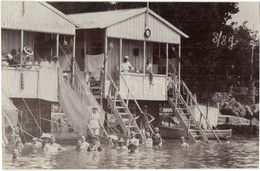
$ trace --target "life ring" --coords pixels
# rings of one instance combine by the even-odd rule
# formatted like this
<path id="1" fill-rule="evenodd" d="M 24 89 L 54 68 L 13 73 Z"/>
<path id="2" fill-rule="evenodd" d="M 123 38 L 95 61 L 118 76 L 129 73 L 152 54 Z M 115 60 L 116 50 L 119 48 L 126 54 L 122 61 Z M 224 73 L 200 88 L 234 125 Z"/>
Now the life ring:
<path id="1" fill-rule="evenodd" d="M 150 29 L 146 29 L 144 33 L 144 36 L 147 38 L 149 38 L 151 34 L 151 30 Z"/>
<path id="2" fill-rule="evenodd" d="M 33 55 L 33 51 L 31 47 L 27 46 L 26 45 L 23 49 L 26 54 L 29 55 Z"/>

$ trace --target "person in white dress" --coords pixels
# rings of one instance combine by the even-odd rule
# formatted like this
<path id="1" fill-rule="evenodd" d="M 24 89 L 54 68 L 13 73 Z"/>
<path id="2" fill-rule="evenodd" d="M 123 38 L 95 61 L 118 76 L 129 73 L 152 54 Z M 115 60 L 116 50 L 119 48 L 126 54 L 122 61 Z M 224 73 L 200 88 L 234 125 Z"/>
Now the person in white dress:
<path id="1" fill-rule="evenodd" d="M 47 56 L 44 56 L 43 60 L 40 64 L 40 68 L 43 69 L 48 69 L 50 66 L 50 64 L 48 60 L 47 61 Z"/>
<path id="2" fill-rule="evenodd" d="M 101 117 L 97 107 L 93 107 L 92 110 L 92 112 L 90 114 L 89 124 L 90 128 L 93 132 L 95 136 L 99 136 L 99 132 L 101 125 Z"/>
<path id="3" fill-rule="evenodd" d="M 50 63 L 50 64 L 49 68 L 55 70 L 57 70 L 59 64 L 58 61 L 58 57 L 56 56 L 55 55 Z"/>

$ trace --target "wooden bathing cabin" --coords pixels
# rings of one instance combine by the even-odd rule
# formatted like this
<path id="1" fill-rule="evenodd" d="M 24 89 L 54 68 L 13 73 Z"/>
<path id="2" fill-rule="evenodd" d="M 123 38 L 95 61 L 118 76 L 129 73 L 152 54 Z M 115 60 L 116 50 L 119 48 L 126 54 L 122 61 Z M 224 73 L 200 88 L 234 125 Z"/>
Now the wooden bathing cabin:
<path id="1" fill-rule="evenodd" d="M 75 56 L 75 31 L 76 25 L 65 15 L 47 3 L 43 2 L 11 1 L 3 1 L 1 4 L 1 41 L 2 59 L 7 54 L 11 54 L 17 63 L 9 66 L 2 66 L 1 70 L 2 74 L 2 93 L 4 92 L 12 101 L 19 111 L 18 122 L 20 128 L 27 132 L 23 132 L 24 137 L 26 140 L 31 139 L 31 135 L 39 138 L 43 132 L 47 133 L 51 131 L 51 123 L 49 122 L 51 119 L 51 103 L 58 103 L 58 96 L 57 71 L 49 69 L 41 70 L 36 64 L 40 58 L 47 57 L 50 62 L 52 56 L 62 56 L 62 52 L 61 45 L 65 40 L 72 43 L 70 51 L 71 56 Z M 29 47 L 31 55 L 34 64 L 28 68 L 23 65 L 26 59 L 26 55 L 24 47 Z M 72 72 L 71 68 L 68 66 L 68 73 Z"/>
<path id="2" fill-rule="evenodd" d="M 160 102 L 167 102 L 174 112 L 180 121 L 182 127 L 185 131 L 187 136 L 194 142 L 202 140 L 209 142 L 207 137 L 203 130 L 208 129 L 212 133 L 216 140 L 220 142 L 219 138 L 207 121 L 201 111 L 200 114 L 200 119 L 196 120 L 192 113 L 193 108 L 198 108 L 197 102 L 180 76 L 181 42 L 181 38 L 188 38 L 190 37 L 148 8 L 141 8 L 137 9 L 131 9 L 73 14 L 67 16 L 80 26 L 76 31 L 76 60 L 80 68 L 89 84 L 90 88 L 106 111 L 113 114 L 119 122 L 123 132 L 127 135 L 130 130 L 136 131 L 140 138 L 145 138 L 144 134 L 141 129 L 136 115 L 143 117 L 143 106 L 147 105 L 151 110 L 152 115 L 158 116 Z M 149 84 L 149 75 L 146 71 L 146 63 L 147 57 L 151 59 L 153 78 L 153 85 Z M 127 72 L 122 72 L 122 63 L 125 56 L 128 56 L 130 62 L 134 69 Z M 202 121 L 208 125 L 206 129 L 201 126 Z M 149 125 L 150 131 L 153 131 L 153 125 Z M 96 70 L 91 67 L 95 66 Z"/>

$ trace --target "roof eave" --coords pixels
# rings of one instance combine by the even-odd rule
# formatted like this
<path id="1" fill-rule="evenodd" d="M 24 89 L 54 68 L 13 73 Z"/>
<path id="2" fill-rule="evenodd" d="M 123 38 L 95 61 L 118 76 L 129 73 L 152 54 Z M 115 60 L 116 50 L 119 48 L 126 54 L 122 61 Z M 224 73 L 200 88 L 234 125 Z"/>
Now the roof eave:
<path id="1" fill-rule="evenodd" d="M 180 30 L 176 27 L 174 26 L 169 22 L 160 16 L 150 9 L 148 9 L 148 12 L 163 22 L 175 31 L 181 35 L 186 38 L 189 38 L 189 36 Z"/>
<path id="2" fill-rule="evenodd" d="M 57 9 L 46 2 L 43 1 L 39 1 L 39 3 L 51 10 L 60 16 L 74 25 L 79 28 L 81 26 L 79 24 L 72 20 L 66 15 Z"/>

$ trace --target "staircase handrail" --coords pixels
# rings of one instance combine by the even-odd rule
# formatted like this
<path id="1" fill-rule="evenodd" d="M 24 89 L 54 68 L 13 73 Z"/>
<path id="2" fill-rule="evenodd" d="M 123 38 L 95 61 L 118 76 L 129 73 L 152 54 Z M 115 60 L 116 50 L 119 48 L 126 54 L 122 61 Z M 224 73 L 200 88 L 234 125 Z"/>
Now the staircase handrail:
<path id="1" fill-rule="evenodd" d="M 198 124 L 195 118 L 189 108 L 187 104 L 183 98 L 180 92 L 175 85 L 173 85 L 175 89 L 175 91 L 177 91 L 180 96 L 179 98 L 181 98 L 184 103 L 184 104 L 189 112 L 191 117 L 194 119 L 192 120 L 195 120 L 197 126 L 198 126 L 201 133 L 205 140 L 206 138 L 207 142 L 209 142 L 207 137 L 201 129 L 200 125 Z M 189 125 L 188 128 L 189 130 Z"/>
<path id="2" fill-rule="evenodd" d="M 136 105 L 138 109 L 141 113 L 147 120 L 148 122 L 149 120 L 142 110 L 139 104 L 134 96 L 132 92 L 126 83 L 126 82 L 122 75 L 119 73 L 119 78 L 121 77 L 126 87 L 127 87 L 128 93 L 130 93 L 130 94 Z M 110 79 L 113 83 L 113 84 L 116 88 L 117 91 L 120 92 L 116 86 L 115 83 L 112 78 L 110 74 L 108 72 L 108 75 Z M 154 133 L 153 126 L 149 123 L 147 123 L 149 126 L 151 132 Z M 118 75 L 115 71 L 114 72 Z"/>
<path id="3" fill-rule="evenodd" d="M 180 76 L 179 75 L 179 74 L 174 67 L 171 61 L 169 59 L 169 63 L 170 63 L 172 67 L 175 71 L 181 82 L 178 84 L 181 85 L 181 83 L 191 98 L 193 102 L 194 102 L 196 107 L 199 110 L 200 114 L 200 118 L 202 115 L 202 117 L 206 122 L 209 126 L 210 130 L 211 130 L 218 141 L 219 142 L 221 142 L 213 129 L 212 129 L 208 120 L 204 115 L 199 107 L 199 104 L 198 103 L 194 98 L 191 92 L 185 83 L 184 80 L 182 80 Z M 174 84 L 172 85 L 178 90 L 175 86 Z"/>
<path id="4" fill-rule="evenodd" d="M 196 107 L 200 113 L 200 117 L 201 115 L 202 117 L 206 122 L 208 126 L 209 124 L 209 129 L 211 130 L 218 141 L 219 142 L 221 142 L 215 132 L 210 125 L 209 121 L 208 120 L 204 115 L 198 105 L 199 105 L 192 95 L 188 88 L 184 82 L 182 82 L 183 85 L 187 92 L 187 94 L 188 92 L 192 100 L 195 104 Z"/>

